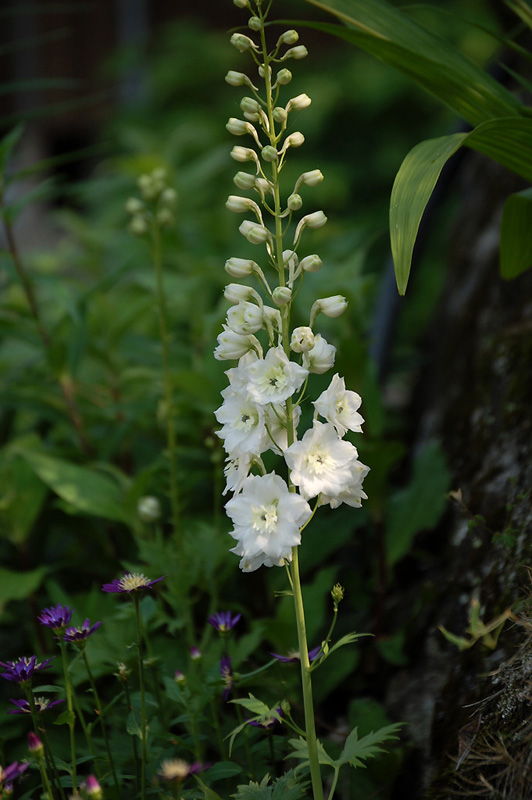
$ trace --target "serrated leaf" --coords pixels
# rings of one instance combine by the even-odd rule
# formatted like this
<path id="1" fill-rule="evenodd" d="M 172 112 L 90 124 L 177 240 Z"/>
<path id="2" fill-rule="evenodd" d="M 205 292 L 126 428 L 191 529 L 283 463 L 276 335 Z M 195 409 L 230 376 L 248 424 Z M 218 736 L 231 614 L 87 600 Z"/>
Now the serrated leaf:
<path id="1" fill-rule="evenodd" d="M 301 759 L 302 762 L 298 768 L 309 765 L 309 756 L 307 743 L 301 736 L 297 739 L 290 739 L 289 743 L 295 750 L 284 757 L 287 759 L 290 758 L 296 758 Z M 328 766 L 335 767 L 336 763 L 327 753 L 319 740 L 317 740 L 317 750 L 319 763 Z"/>
<path id="2" fill-rule="evenodd" d="M 259 784 L 253 781 L 246 785 L 239 785 L 236 794 L 231 796 L 238 800 L 301 800 L 306 797 L 306 792 L 308 785 L 308 780 L 300 780 L 297 778 L 294 770 L 290 770 L 269 785 L 270 777 L 267 773 Z"/>
<path id="3" fill-rule="evenodd" d="M 397 734 L 401 727 L 401 723 L 394 723 L 369 734 L 360 739 L 358 737 L 358 732 L 357 728 L 353 729 L 347 738 L 342 752 L 335 764 L 337 766 L 347 763 L 354 767 L 366 767 L 363 761 L 374 757 L 385 750 L 380 745 L 387 741 L 395 740 L 398 738 Z"/>
<path id="4" fill-rule="evenodd" d="M 506 279 L 513 279 L 532 266 L 532 189 L 529 188 L 510 196 L 505 203 L 502 216 L 500 234 L 500 268 L 502 277 Z"/>

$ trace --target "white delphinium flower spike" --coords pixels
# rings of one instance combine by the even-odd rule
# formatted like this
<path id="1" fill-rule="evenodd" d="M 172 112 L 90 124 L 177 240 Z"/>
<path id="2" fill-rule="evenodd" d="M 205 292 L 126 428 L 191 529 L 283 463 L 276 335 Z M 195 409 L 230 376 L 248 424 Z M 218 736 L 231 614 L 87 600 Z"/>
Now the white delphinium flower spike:
<path id="1" fill-rule="evenodd" d="M 362 432 L 361 426 L 364 421 L 363 417 L 357 412 L 361 404 L 361 397 L 354 391 L 346 390 L 344 378 L 337 374 L 333 377 L 329 386 L 313 403 L 317 412 L 334 426 L 339 436 L 343 437 L 348 430 Z"/>
<path id="2" fill-rule="evenodd" d="M 333 425 L 314 420 L 313 428 L 306 432 L 301 441 L 295 442 L 283 452 L 285 460 L 291 471 L 291 482 L 299 487 L 301 495 L 307 499 L 323 494 L 333 498 L 346 491 L 352 482 L 354 465 L 357 460 L 358 452 L 352 444 L 339 438 Z"/>
<path id="3" fill-rule="evenodd" d="M 308 374 L 308 370 L 289 360 L 281 346 L 277 346 L 268 351 L 265 358 L 254 361 L 247 369 L 249 380 L 246 388 L 251 398 L 259 404 L 276 403 L 282 403 L 292 396 L 302 385 Z"/>
<path id="4" fill-rule="evenodd" d="M 280 563 L 284 559 L 290 560 L 292 547 L 299 545 L 301 537 L 300 529 L 311 517 L 312 511 L 309 505 L 301 495 L 291 492 L 284 480 L 273 472 L 263 476 L 248 476 L 243 483 L 241 493 L 231 499 L 225 506 L 228 515 L 232 520 L 234 528 L 231 534 L 238 542 L 233 551 L 242 557 L 247 572 L 257 568 L 263 564 L 268 565 Z M 257 565 L 249 567 L 251 563 Z"/>

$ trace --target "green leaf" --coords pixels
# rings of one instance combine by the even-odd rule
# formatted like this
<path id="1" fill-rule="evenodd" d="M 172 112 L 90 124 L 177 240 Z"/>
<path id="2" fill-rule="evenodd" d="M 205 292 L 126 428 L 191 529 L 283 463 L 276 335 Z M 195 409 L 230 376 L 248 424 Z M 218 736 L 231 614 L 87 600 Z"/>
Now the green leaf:
<path id="1" fill-rule="evenodd" d="M 139 710 L 133 707 L 131 709 L 126 721 L 126 730 L 128 734 L 135 736 L 142 740 L 142 719 Z"/>
<path id="2" fill-rule="evenodd" d="M 468 133 L 460 133 L 425 141 L 415 146 L 405 158 L 396 176 L 392 190 L 390 206 L 390 236 L 397 283 L 400 294 L 405 293 L 410 271 L 412 254 L 422 216 L 444 164 L 463 145 L 474 149 L 532 182 L 532 120 L 508 117 L 486 121 Z"/>
<path id="3" fill-rule="evenodd" d="M 210 788 L 195 774 L 195 778 L 203 793 L 203 797 L 207 800 L 222 800 L 221 796 L 214 791 Z"/>
<path id="4" fill-rule="evenodd" d="M 275 781 L 270 786 L 270 777 L 267 773 L 259 784 L 253 781 L 246 785 L 239 785 L 236 794 L 231 796 L 238 800 L 304 800 L 306 797 L 306 790 L 308 785 L 308 781 L 302 781 L 297 778 L 294 770 L 290 770 Z"/>
<path id="5" fill-rule="evenodd" d="M 293 752 L 286 755 L 284 759 L 295 758 L 302 760 L 298 768 L 309 765 L 308 743 L 301 737 L 297 739 L 290 739 L 289 744 L 294 748 Z M 320 741 L 317 739 L 317 744 L 318 760 L 320 764 L 326 765 L 334 768 L 336 766 L 336 762 L 328 755 Z"/>
<path id="6" fill-rule="evenodd" d="M 416 534 L 420 531 L 433 528 L 439 520 L 447 504 L 447 493 L 450 481 L 450 475 L 444 454 L 437 442 L 433 441 L 428 443 L 419 453 L 415 461 L 411 482 L 406 488 L 396 493 L 389 502 L 386 523 L 386 536 L 389 565 L 393 565 L 408 551 Z"/>
<path id="7" fill-rule="evenodd" d="M 500 233 L 500 268 L 502 277 L 506 279 L 515 278 L 532 265 L 532 190 L 530 188 L 510 196 L 506 201 L 503 210 Z"/>
<path id="8" fill-rule="evenodd" d="M 26 598 L 39 588 L 45 576 L 47 571 L 46 567 L 41 566 L 33 570 L 26 572 L 18 572 L 6 568 L 0 567 L 0 612 L 2 611 L 6 603 L 12 600 L 21 600 Z"/>
<path id="9" fill-rule="evenodd" d="M 63 725 L 67 724 L 71 726 L 74 725 L 76 718 L 74 712 L 67 709 L 60 714 L 54 722 L 55 725 Z"/>
<path id="10" fill-rule="evenodd" d="M 230 701 L 231 703 L 239 705 L 254 714 L 260 716 L 271 714 L 269 707 L 261 701 L 256 698 L 250 693 L 248 698 L 235 699 Z"/>
<path id="11" fill-rule="evenodd" d="M 327 655 L 327 657 L 331 655 L 334 651 L 346 645 L 356 642 L 359 638 L 367 636 L 371 636 L 374 634 L 368 633 L 350 633 L 345 635 L 329 648 Z"/>
<path id="12" fill-rule="evenodd" d="M 521 104 L 493 78 L 460 53 L 455 47 L 410 18 L 407 14 L 383 0 L 306 0 L 312 4 L 334 15 L 348 27 L 320 23 L 311 25 L 351 42 L 392 66 L 442 101 L 470 123 L 476 125 L 488 119 L 506 116 L 520 116 L 527 113 Z"/>
<path id="13" fill-rule="evenodd" d="M 7 162 L 9 159 L 13 150 L 20 139 L 24 129 L 23 124 L 19 124 L 4 136 L 0 142 L 0 174 L 4 173 Z"/>
<path id="14" fill-rule="evenodd" d="M 366 767 L 363 761 L 374 757 L 379 753 L 383 752 L 383 748 L 380 745 L 386 741 L 394 740 L 398 739 L 397 734 L 401 727 L 401 723 L 395 723 L 384 727 L 363 737 L 362 739 L 358 739 L 358 732 L 357 728 L 353 729 L 347 738 L 342 752 L 336 763 L 337 766 L 347 763 L 354 767 Z"/>
<path id="15" fill-rule="evenodd" d="M 410 271 L 413 250 L 422 216 L 443 167 L 448 160 L 462 145 L 467 134 L 459 133 L 422 142 L 414 147 L 403 161 L 393 184 L 390 203 L 390 234 L 392 254 L 399 293 L 404 295 L 407 285 Z"/>
<path id="16" fill-rule="evenodd" d="M 39 478 L 56 493 L 59 497 L 70 505 L 77 511 L 111 520 L 123 522 L 129 525 L 129 516 L 124 506 L 123 494 L 116 482 L 111 478 L 94 469 L 76 465 L 48 455 L 31 450 L 21 449 L 19 454 L 26 459 Z"/>
<path id="17" fill-rule="evenodd" d="M 48 492 L 47 488 L 31 468 L 26 461 L 17 456 L 13 457 L 4 450 L 5 459 L 0 456 L 0 532 L 0 536 L 8 537 L 12 542 L 19 544 L 23 542 L 31 532 L 32 527 L 40 512 Z"/>

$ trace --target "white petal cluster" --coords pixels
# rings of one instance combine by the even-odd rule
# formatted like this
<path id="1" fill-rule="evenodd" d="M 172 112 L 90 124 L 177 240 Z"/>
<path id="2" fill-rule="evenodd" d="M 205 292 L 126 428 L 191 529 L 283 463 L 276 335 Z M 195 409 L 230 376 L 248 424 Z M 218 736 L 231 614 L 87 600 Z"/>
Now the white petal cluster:
<path id="1" fill-rule="evenodd" d="M 249 382 L 247 386 L 247 390 L 254 401 L 262 405 L 269 403 L 282 403 L 292 396 L 302 385 L 308 374 L 307 369 L 289 360 L 281 346 L 270 349 L 264 359 L 257 360 L 250 365 L 248 369 Z"/>
<path id="2" fill-rule="evenodd" d="M 229 500 L 225 507 L 228 515 L 233 523 L 233 530 L 230 535 L 238 541 L 232 551 L 241 557 L 240 568 L 249 573 L 263 566 L 283 565 L 284 561 L 290 561 L 292 547 L 299 545 L 301 537 L 300 529 L 310 518 L 312 514 L 310 506 L 302 496 L 289 491 L 286 482 L 273 472 L 263 476 L 250 475 L 243 482 L 241 493 Z"/>
<path id="3" fill-rule="evenodd" d="M 363 417 L 357 412 L 361 404 L 361 397 L 354 391 L 346 390 L 344 378 L 340 377 L 337 372 L 333 378 L 327 390 L 323 392 L 313 404 L 318 413 L 334 426 L 339 436 L 343 437 L 348 430 L 362 432 L 361 426 L 364 421 Z"/>

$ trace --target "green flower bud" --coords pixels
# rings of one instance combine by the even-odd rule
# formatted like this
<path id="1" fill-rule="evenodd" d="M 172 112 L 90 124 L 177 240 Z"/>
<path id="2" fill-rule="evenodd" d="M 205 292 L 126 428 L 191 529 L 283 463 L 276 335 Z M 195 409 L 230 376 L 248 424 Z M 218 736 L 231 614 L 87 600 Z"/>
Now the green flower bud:
<path id="1" fill-rule="evenodd" d="M 277 42 L 277 47 L 283 44 L 290 44 L 288 45 L 295 44 L 299 39 L 299 34 L 294 30 L 288 30 L 282 34 L 279 38 Z"/>
<path id="2" fill-rule="evenodd" d="M 133 235 L 140 236 L 144 235 L 148 230 L 148 224 L 146 220 L 143 216 L 139 215 L 135 215 L 132 219 L 128 226 L 129 230 Z"/>
<path id="3" fill-rule="evenodd" d="M 294 110 L 303 110 L 307 108 L 312 102 L 310 97 L 305 93 L 303 93 L 289 100 L 286 109 L 287 111 Z"/>
<path id="4" fill-rule="evenodd" d="M 275 122 L 280 123 L 284 123 L 287 118 L 287 113 L 285 109 L 278 106 L 273 109 L 273 117 Z"/>
<path id="5" fill-rule="evenodd" d="M 292 79 L 292 74 L 289 70 L 285 68 L 280 70 L 277 74 L 276 80 L 276 84 L 285 85 L 289 83 Z"/>
<path id="6" fill-rule="evenodd" d="M 337 608 L 338 604 L 343 600 L 345 591 L 343 587 L 338 583 L 336 583 L 331 591 L 331 595 L 335 608 Z"/>
<path id="7" fill-rule="evenodd" d="M 260 112 L 261 108 L 260 104 L 254 99 L 250 97 L 243 97 L 240 103 L 240 107 L 243 112 L 248 113 L 252 113 L 257 114 Z"/>
<path id="8" fill-rule="evenodd" d="M 264 147 L 261 152 L 261 156 L 265 161 L 270 162 L 274 162 L 278 160 L 278 153 L 274 146 L 269 145 Z"/>
<path id="9" fill-rule="evenodd" d="M 141 191 L 142 196 L 146 199 L 153 199 L 157 195 L 159 190 L 157 186 L 150 175 L 144 174 L 138 178 L 137 182 L 139 187 Z"/>
<path id="10" fill-rule="evenodd" d="M 285 286 L 277 286 L 273 291 L 272 295 L 272 299 L 276 306 L 281 307 L 285 305 L 291 301 L 292 297 L 292 291 L 289 287 Z"/>
<path id="11" fill-rule="evenodd" d="M 251 82 L 247 75 L 243 73 L 231 70 L 225 75 L 225 80 L 228 84 L 236 87 L 244 85 L 249 85 Z"/>
<path id="12" fill-rule="evenodd" d="M 138 213 L 144 210 L 144 203 L 138 198 L 134 197 L 130 197 L 126 202 L 125 207 L 127 212 L 133 215 Z"/>
<path id="13" fill-rule="evenodd" d="M 260 31 L 262 26 L 262 23 L 260 19 L 256 16 L 252 16 L 248 21 L 248 26 L 251 30 L 256 31 Z"/>
<path id="14" fill-rule="evenodd" d="M 249 0 L 233 0 L 234 5 L 240 8 L 249 8 Z"/>
<path id="15" fill-rule="evenodd" d="M 291 706 L 288 700 L 284 699 L 283 699 L 280 704 L 282 710 L 284 714 L 290 714 L 291 708 Z"/>
<path id="16" fill-rule="evenodd" d="M 316 254 L 311 255 L 307 256 L 301 260 L 300 265 L 303 270 L 310 273 L 317 272 L 322 266 L 322 261 L 320 257 Z"/>
<path id="17" fill-rule="evenodd" d="M 240 33 L 234 33 L 231 37 L 230 42 L 235 48 L 241 52 L 244 52 L 251 49 L 256 50 L 260 49 L 257 46 L 250 37 Z"/>
<path id="18" fill-rule="evenodd" d="M 174 222 L 174 216 L 172 212 L 169 208 L 162 208 L 158 210 L 156 218 L 158 223 L 162 226 L 167 226 Z"/>
<path id="19" fill-rule="evenodd" d="M 300 209 L 303 205 L 303 201 L 300 195 L 296 193 L 292 193 L 288 198 L 287 202 L 287 206 L 290 211 L 296 211 Z"/>
<path id="20" fill-rule="evenodd" d="M 252 174 L 240 171 L 234 176 L 233 181 L 238 188 L 244 190 L 250 190 L 255 188 L 257 178 Z"/>
<path id="21" fill-rule="evenodd" d="M 308 50 L 304 45 L 300 45 L 289 49 L 285 53 L 281 60 L 285 60 L 291 58 L 295 60 L 299 60 L 305 58 L 308 54 Z"/>
<path id="22" fill-rule="evenodd" d="M 169 206 L 174 206 L 177 201 L 177 193 L 174 188 L 168 187 L 162 192 L 161 197 L 161 201 L 165 204 Z"/>
<path id="23" fill-rule="evenodd" d="M 239 227 L 240 232 L 251 244 L 262 244 L 266 242 L 270 239 L 271 235 L 269 231 L 265 226 L 258 223 L 247 220 L 244 220 Z"/>

